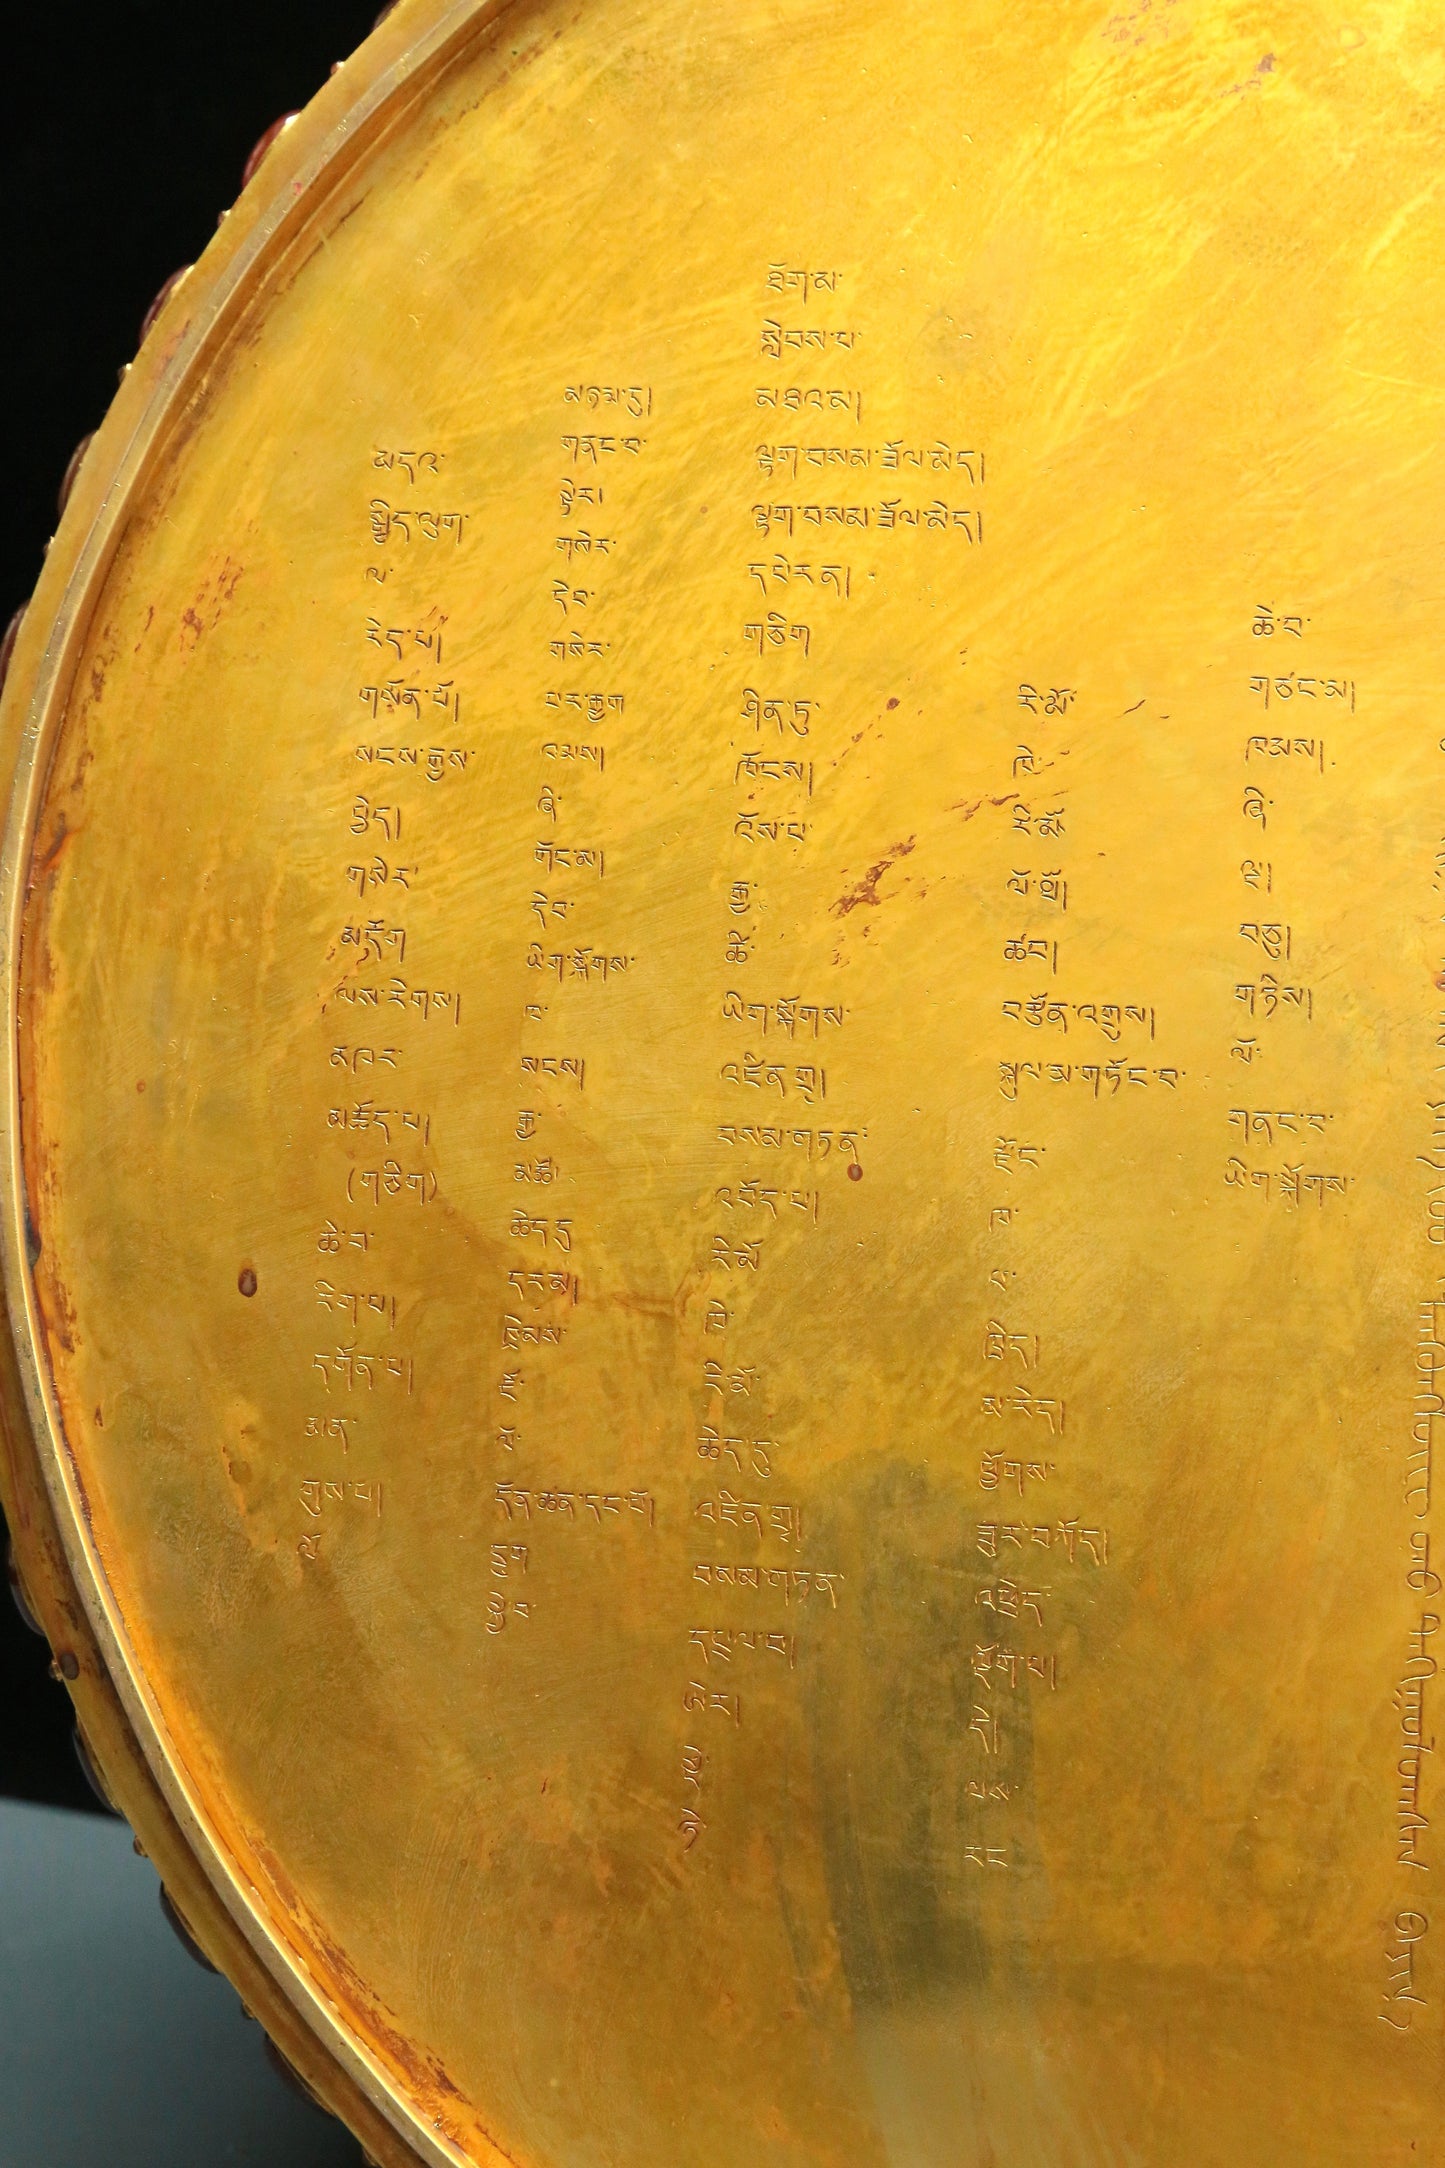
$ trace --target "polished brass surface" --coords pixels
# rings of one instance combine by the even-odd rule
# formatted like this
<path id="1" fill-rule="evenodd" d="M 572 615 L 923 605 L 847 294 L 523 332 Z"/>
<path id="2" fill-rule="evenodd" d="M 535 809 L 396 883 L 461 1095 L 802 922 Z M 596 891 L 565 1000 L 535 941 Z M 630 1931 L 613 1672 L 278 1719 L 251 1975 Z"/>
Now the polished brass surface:
<path id="1" fill-rule="evenodd" d="M 263 158 L 211 250 L 171 293 L 77 478 L 5 690 L 16 783 L 5 857 L 9 1018 L 7 1499 L 27 1591 L 69 1672 L 90 1750 L 196 1937 L 378 2159 L 562 2168 L 1221 2168 L 1442 2163 L 1442 2094 L 1433 1445 L 1445 1324 L 1440 547 L 1445 124 L 1437 11 L 1423 5 L 992 4 L 405 2 Z"/>

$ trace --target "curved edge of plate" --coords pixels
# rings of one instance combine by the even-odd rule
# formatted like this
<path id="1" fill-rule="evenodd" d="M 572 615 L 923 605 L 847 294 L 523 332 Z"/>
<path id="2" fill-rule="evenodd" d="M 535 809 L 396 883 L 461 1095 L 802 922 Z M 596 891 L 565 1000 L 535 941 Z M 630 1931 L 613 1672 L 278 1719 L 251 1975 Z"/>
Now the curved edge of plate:
<path id="1" fill-rule="evenodd" d="M 305 1967 L 268 1928 L 261 1901 L 216 1833 L 170 1742 L 105 1579 L 42 1353 L 34 1296 L 19 1104 L 19 1006 L 21 946 L 33 840 L 50 762 L 87 632 L 135 498 L 161 459 L 197 374 L 222 347 L 258 286 L 319 215 L 355 164 L 417 105 L 448 66 L 518 0 L 401 0 L 267 150 L 197 264 L 168 283 L 106 417 L 79 464 L 34 594 L 24 608 L 0 699 L 0 756 L 12 781 L 0 855 L 0 991 L 4 1021 L 0 1109 L 0 1262 L 8 1329 L 0 1330 L 0 1489 L 19 1579 L 75 1706 L 79 1727 L 115 1808 L 130 1824 L 200 1953 L 226 1975 L 304 2089 L 352 2130 L 377 2168 L 468 2168 L 478 2157 L 405 2093 L 389 2062 L 365 2043 Z"/>

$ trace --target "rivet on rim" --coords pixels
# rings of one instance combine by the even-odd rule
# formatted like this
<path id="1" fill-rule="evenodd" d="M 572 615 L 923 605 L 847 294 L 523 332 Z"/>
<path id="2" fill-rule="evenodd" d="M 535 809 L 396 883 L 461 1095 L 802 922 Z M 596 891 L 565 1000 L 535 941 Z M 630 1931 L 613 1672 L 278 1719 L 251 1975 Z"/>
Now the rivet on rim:
<path id="1" fill-rule="evenodd" d="M 45 1630 L 37 1618 L 20 1574 L 12 1544 L 7 1551 L 7 1574 L 12 1597 L 19 1615 L 31 1632 L 44 1639 Z"/>
<path id="2" fill-rule="evenodd" d="M 244 165 L 242 176 L 242 188 L 248 185 L 266 154 L 277 139 L 299 116 L 297 111 L 288 111 L 267 128 L 254 145 Z"/>
<path id="3" fill-rule="evenodd" d="M 185 265 L 173 272 L 160 289 L 148 309 L 140 327 L 139 344 L 142 345 L 171 295 L 188 274 L 193 266 Z"/>
<path id="4" fill-rule="evenodd" d="M 162 1882 L 158 1892 L 161 1911 L 176 1938 L 189 1957 L 205 1971 L 216 1975 L 218 1969 L 202 1948 Z"/>
<path id="5" fill-rule="evenodd" d="M 120 1812 L 100 1772 L 88 1743 L 80 1728 L 77 1724 L 72 1731 L 72 1741 L 76 1759 L 89 1787 L 100 1804 L 111 1814 L 121 1819 Z"/>
<path id="6" fill-rule="evenodd" d="M 86 454 L 94 440 L 96 432 L 92 431 L 80 440 L 70 458 L 59 489 L 57 507 L 58 513 L 63 516 Z"/>
<path id="7" fill-rule="evenodd" d="M 266 2055 L 277 2075 L 290 2087 L 322 2112 L 331 2116 L 331 2111 L 305 2078 L 279 2047 L 268 2032 L 263 2037 Z"/>
<path id="8" fill-rule="evenodd" d="M 28 605 L 23 603 L 13 614 L 0 641 L 0 691 L 2 691 L 15 645 Z"/>

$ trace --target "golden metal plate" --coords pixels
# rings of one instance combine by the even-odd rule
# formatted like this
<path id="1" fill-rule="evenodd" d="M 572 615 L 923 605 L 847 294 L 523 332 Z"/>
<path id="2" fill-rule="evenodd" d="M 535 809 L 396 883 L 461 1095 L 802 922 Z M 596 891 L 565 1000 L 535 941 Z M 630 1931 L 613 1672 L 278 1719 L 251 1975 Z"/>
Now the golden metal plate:
<path id="1" fill-rule="evenodd" d="M 1445 207 L 1439 12 L 1420 1 L 1053 4 L 408 0 L 281 139 L 157 324 L 85 466 L 19 645 L 6 702 L 17 775 L 6 848 L 7 1272 L 15 1348 L 5 1486 L 24 1569 L 102 1766 L 204 1944 L 378 2159 L 556 2168 L 1225 2168 L 1444 2162 L 1434 1447 L 1445 1312 L 1441 555 Z"/>

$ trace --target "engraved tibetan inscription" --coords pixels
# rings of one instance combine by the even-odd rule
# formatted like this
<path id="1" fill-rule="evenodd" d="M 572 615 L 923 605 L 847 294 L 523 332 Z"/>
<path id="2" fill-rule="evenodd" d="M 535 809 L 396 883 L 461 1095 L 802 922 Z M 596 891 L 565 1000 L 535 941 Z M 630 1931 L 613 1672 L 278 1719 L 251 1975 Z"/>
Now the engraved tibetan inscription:
<path id="1" fill-rule="evenodd" d="M 35 837 L 14 828 L 23 1275 L 11 1298 L 55 1433 L 42 1473 L 88 1605 L 134 1656 L 150 1756 L 327 2019 L 343 2013 L 419 2156 L 702 2168 L 1445 2166 L 1439 1746 L 1445 1581 L 1435 1457 L 1445 1419 L 1445 757 L 1438 706 L 1442 206 L 1438 23 L 1419 0 L 1372 11 L 1042 7 L 820 8 L 811 0 L 478 8 L 411 0 L 285 140 L 347 146 L 335 187 L 228 221 L 214 247 L 251 282 L 139 360 L 114 458 L 112 562 L 61 535 L 43 586 L 89 613 L 12 667 L 74 674 L 42 728 L 17 710 Z M 139 404 L 185 398 L 144 456 Z M 373 66 L 385 105 L 332 126 Z"/>

